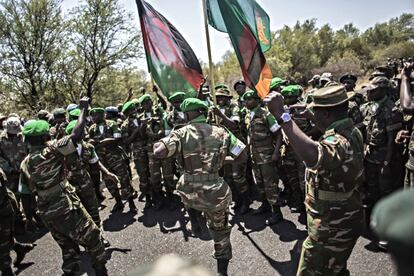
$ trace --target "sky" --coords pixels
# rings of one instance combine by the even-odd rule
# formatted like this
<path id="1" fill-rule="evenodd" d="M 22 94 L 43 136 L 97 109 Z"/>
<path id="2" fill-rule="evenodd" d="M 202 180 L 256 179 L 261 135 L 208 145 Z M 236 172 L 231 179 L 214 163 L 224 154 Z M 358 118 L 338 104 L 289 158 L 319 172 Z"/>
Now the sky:
<path id="1" fill-rule="evenodd" d="M 272 30 L 276 30 L 281 29 L 284 25 L 293 26 L 298 20 L 302 22 L 307 19 L 316 18 L 318 27 L 328 23 L 334 30 L 342 28 L 345 24 L 352 23 L 359 29 L 363 31 L 379 22 L 387 21 L 404 13 L 414 13 L 414 0 L 301 0 L 256 0 L 264 9 L 270 17 Z M 146 0 L 157 10 L 167 18 L 180 32 L 185 38 L 199 58 L 207 63 L 208 58 L 204 27 L 204 23 L 202 7 L 202 0 Z M 214 63 L 220 61 L 224 53 L 232 48 L 226 34 L 221 33 L 210 27 L 209 30 L 211 38 L 212 54 Z M 128 11 L 134 15 L 137 26 L 139 29 L 139 23 L 137 10 L 135 0 L 120 0 L 121 5 Z M 79 0 L 63 0 L 63 10 L 66 11 L 79 3 Z M 143 69 L 147 67 L 144 59 L 137 66 Z"/>

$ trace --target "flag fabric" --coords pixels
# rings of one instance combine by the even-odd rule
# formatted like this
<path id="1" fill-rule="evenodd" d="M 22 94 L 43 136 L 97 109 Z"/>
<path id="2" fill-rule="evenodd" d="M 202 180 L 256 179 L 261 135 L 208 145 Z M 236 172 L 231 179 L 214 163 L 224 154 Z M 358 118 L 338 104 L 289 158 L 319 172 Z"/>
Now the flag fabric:
<path id="1" fill-rule="evenodd" d="M 255 90 L 262 99 L 269 93 L 271 80 L 272 80 L 272 73 L 263 53 L 261 45 L 254 29 L 251 28 L 252 14 L 255 14 L 251 10 L 247 10 L 247 3 L 254 3 L 250 0 L 220 0 L 217 3 L 226 29 L 236 53 L 246 85 Z"/>
<path id="2" fill-rule="evenodd" d="M 240 8 L 243 13 L 246 20 L 257 39 L 260 43 L 263 52 L 268 51 L 271 47 L 271 40 L 270 19 L 268 15 L 262 8 L 255 0 L 238 0 L 233 2 L 237 2 Z M 219 0 L 207 0 L 207 11 L 209 23 L 210 25 L 219 31 L 224 32 L 228 32 L 221 12 L 220 11 Z"/>
<path id="3" fill-rule="evenodd" d="M 174 92 L 185 92 L 188 97 L 196 97 L 199 86 L 203 80 L 203 73 L 199 61 L 191 48 L 185 39 L 169 21 L 149 4 L 142 0 L 136 0 L 140 21 L 148 68 L 154 80 L 161 90 L 167 97 L 171 96 Z"/>

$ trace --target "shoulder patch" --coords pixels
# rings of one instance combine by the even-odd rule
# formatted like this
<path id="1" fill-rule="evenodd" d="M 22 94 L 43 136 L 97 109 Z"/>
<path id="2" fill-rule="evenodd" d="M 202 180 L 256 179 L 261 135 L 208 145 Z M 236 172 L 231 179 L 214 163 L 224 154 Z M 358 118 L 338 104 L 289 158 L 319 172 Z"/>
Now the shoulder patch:
<path id="1" fill-rule="evenodd" d="M 335 145 L 339 142 L 339 138 L 335 135 L 330 135 L 332 136 L 328 136 L 324 138 L 323 142 L 327 144 Z"/>

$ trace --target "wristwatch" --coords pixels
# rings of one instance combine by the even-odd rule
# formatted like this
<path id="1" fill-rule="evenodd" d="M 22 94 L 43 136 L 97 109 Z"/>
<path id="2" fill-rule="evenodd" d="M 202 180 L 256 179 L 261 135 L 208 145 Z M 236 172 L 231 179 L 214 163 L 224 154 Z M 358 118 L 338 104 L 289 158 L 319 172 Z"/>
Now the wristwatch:
<path id="1" fill-rule="evenodd" d="M 282 114 L 280 118 L 280 119 L 277 120 L 278 124 L 281 125 L 285 124 L 291 121 L 291 117 L 290 113 L 286 112 Z"/>

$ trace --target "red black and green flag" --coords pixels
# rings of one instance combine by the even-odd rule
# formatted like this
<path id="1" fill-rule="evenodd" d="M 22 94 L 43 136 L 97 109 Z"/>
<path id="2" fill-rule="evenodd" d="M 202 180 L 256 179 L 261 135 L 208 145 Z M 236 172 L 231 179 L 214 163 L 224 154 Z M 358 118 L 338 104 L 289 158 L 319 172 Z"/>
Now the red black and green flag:
<path id="1" fill-rule="evenodd" d="M 270 37 L 269 18 L 262 8 L 253 0 L 207 0 L 209 19 L 210 25 L 222 31 L 227 32 L 234 48 L 246 83 L 249 87 L 257 91 L 259 95 L 263 98 L 269 93 L 272 74 L 269 66 L 266 62 L 263 52 L 270 48 Z"/>
<path id="2" fill-rule="evenodd" d="M 146 2 L 141 0 L 136 0 L 140 21 L 148 68 L 153 78 L 164 94 L 168 97 L 173 93 L 179 91 L 186 92 L 189 97 L 195 97 L 200 84 L 203 80 L 202 70 L 198 60 L 192 49 L 184 38 L 172 24 L 162 15 Z"/>

